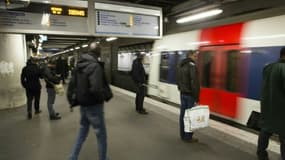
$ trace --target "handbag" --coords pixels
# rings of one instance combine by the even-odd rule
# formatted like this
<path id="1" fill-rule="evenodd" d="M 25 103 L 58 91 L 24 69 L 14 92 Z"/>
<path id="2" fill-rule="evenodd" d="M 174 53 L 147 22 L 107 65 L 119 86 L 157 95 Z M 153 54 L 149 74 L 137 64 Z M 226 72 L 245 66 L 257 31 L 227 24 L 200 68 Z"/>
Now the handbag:
<path id="1" fill-rule="evenodd" d="M 207 127 L 209 124 L 209 119 L 210 113 L 208 105 L 198 105 L 196 106 L 185 110 L 184 119 L 184 131 L 187 132 L 193 132 L 193 131 L 198 129 Z"/>

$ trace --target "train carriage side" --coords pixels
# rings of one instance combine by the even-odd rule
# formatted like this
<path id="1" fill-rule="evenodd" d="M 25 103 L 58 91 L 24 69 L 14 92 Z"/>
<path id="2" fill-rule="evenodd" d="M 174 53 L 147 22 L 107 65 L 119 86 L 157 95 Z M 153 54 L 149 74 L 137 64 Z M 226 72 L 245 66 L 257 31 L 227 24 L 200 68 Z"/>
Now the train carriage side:
<path id="1" fill-rule="evenodd" d="M 261 83 L 261 74 L 262 70 L 265 65 L 278 59 L 280 48 L 285 45 L 285 30 L 281 27 L 285 25 L 285 16 L 279 16 L 252 21 L 244 23 L 238 23 L 204 29 L 165 36 L 162 39 L 155 42 L 153 50 L 154 54 L 151 65 L 150 72 L 149 83 L 158 86 L 158 89 L 153 88 L 149 89 L 148 95 L 155 96 L 174 103 L 180 104 L 179 92 L 176 85 L 175 75 L 176 66 L 186 55 L 187 50 L 199 49 L 200 52 L 198 62 L 199 75 L 201 83 L 200 103 L 209 105 L 212 114 L 234 121 L 241 124 L 245 125 L 252 111 L 260 111 L 259 98 Z"/>
<path id="2" fill-rule="evenodd" d="M 154 85 L 158 87 L 158 89 L 154 88 L 148 88 L 148 95 L 159 97 L 168 101 L 173 102 L 179 104 L 180 102 L 180 97 L 176 83 L 175 77 L 176 71 L 176 66 L 180 59 L 184 58 L 186 54 L 185 54 L 187 50 L 193 50 L 198 48 L 198 43 L 200 31 L 192 31 L 190 32 L 186 32 L 164 36 L 162 39 L 155 41 L 153 48 L 153 55 L 150 66 L 149 84 Z"/>
<path id="3" fill-rule="evenodd" d="M 276 61 L 279 57 L 280 49 L 285 46 L 285 32 L 284 28 L 285 24 L 285 15 L 268 18 L 251 21 L 245 24 L 241 42 L 241 47 L 243 48 L 243 52 L 248 55 L 248 66 L 246 83 L 246 89 L 243 95 L 239 100 L 238 112 L 237 114 L 236 121 L 245 125 L 252 111 L 260 111 L 260 101 L 259 103 L 261 89 L 262 75 L 262 71 L 264 66 L 268 64 Z"/>

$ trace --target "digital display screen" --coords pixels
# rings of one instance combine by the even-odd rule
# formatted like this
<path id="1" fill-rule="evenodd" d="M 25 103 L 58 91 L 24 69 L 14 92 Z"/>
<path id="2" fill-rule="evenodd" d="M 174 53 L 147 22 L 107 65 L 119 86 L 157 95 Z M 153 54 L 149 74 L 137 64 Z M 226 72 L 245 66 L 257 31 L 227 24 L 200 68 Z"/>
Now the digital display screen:
<path id="1" fill-rule="evenodd" d="M 57 7 L 54 6 L 50 7 L 50 13 L 56 15 L 61 15 L 76 16 L 84 17 L 88 16 L 86 14 L 86 10 L 84 9 L 80 9 L 65 7 Z"/>

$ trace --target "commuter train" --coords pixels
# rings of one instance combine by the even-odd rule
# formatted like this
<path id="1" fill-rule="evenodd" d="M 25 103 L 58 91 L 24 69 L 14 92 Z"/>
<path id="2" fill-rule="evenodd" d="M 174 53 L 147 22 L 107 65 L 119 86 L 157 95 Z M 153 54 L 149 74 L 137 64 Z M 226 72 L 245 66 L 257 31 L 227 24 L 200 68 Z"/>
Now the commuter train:
<path id="1" fill-rule="evenodd" d="M 180 104 L 180 95 L 176 83 L 176 66 L 181 60 L 185 58 L 188 50 L 198 50 L 199 52 L 197 64 L 201 86 L 200 103 L 209 105 L 211 113 L 212 114 L 245 126 L 252 111 L 260 112 L 260 97 L 263 67 L 267 64 L 278 60 L 281 47 L 285 46 L 285 15 L 238 23 L 219 26 L 164 36 L 163 38 L 154 42 L 152 59 L 151 59 L 148 84 L 158 87 L 148 88 L 148 95 L 158 97 L 170 102 Z"/>

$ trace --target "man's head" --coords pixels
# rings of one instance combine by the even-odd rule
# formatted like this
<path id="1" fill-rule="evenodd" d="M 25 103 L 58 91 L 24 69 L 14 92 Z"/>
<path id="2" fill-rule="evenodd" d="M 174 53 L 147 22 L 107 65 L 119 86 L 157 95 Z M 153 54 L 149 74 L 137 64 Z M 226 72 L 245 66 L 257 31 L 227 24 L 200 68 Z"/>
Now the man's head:
<path id="1" fill-rule="evenodd" d="M 285 59 L 285 47 L 283 47 L 282 49 L 281 47 L 280 53 L 280 57 L 281 59 Z"/>
<path id="2" fill-rule="evenodd" d="M 198 51 L 192 50 L 191 49 L 188 53 L 188 57 L 192 59 L 194 61 L 196 61 L 198 58 Z"/>
<path id="3" fill-rule="evenodd" d="M 139 51 L 135 52 L 137 58 L 141 60 L 143 59 L 143 55 L 139 52 L 137 52 Z"/>
<path id="4" fill-rule="evenodd" d="M 101 49 L 99 45 L 99 43 L 98 45 L 95 41 L 91 41 L 93 42 L 90 42 L 89 47 L 89 51 L 93 54 L 98 57 L 100 57 L 101 53 Z"/>

